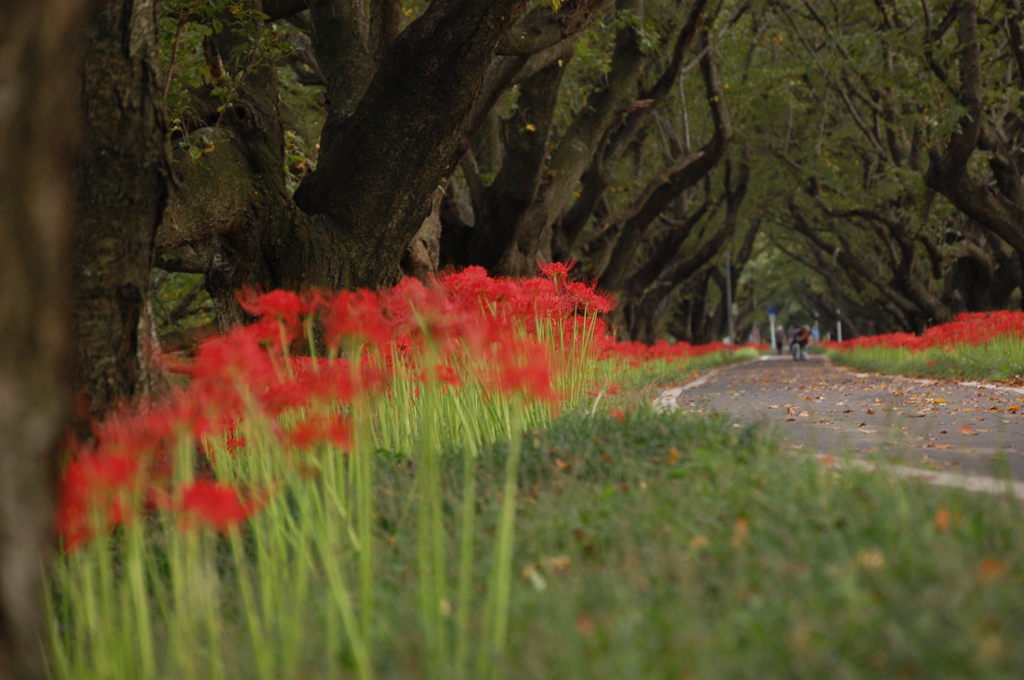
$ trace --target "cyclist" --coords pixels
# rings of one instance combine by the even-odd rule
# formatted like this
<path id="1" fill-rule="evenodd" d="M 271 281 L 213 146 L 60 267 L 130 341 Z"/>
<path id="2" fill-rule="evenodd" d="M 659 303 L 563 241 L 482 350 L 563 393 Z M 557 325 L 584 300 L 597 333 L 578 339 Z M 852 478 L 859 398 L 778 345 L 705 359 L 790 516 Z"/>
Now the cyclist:
<path id="1" fill-rule="evenodd" d="M 791 332 L 791 338 L 790 349 L 795 361 L 808 360 L 808 355 L 806 349 L 811 336 L 809 328 L 805 325 L 801 325 Z"/>

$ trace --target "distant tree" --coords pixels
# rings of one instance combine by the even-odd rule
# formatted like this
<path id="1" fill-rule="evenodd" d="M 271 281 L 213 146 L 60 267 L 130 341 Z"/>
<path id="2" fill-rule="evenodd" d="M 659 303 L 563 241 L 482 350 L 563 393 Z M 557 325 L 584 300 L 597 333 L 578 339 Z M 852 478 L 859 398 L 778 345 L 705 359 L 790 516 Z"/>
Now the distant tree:
<path id="1" fill-rule="evenodd" d="M 52 519 L 58 442 L 65 429 L 70 405 L 70 391 L 65 370 L 68 350 L 67 297 L 68 282 L 67 249 L 72 222 L 69 177 L 77 129 L 75 77 L 81 41 L 75 37 L 81 20 L 79 0 L 5 0 L 0 6 L 0 339 L 0 569 L 0 680 L 32 680 L 46 678 L 43 656 L 42 571 L 52 540 Z"/>

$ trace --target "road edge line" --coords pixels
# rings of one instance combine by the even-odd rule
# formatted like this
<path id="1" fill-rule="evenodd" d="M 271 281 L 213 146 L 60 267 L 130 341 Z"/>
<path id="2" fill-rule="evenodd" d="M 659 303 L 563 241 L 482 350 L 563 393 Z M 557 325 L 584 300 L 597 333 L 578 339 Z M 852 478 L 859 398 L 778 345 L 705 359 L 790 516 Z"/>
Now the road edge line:
<path id="1" fill-rule="evenodd" d="M 936 471 L 900 465 L 878 463 L 857 459 L 838 460 L 833 454 L 810 454 L 819 464 L 837 468 L 856 468 L 871 472 L 884 472 L 907 479 L 918 479 L 930 485 L 959 489 L 973 493 L 985 493 L 991 495 L 1009 495 L 1020 501 L 1024 501 L 1024 483 L 995 477 Z"/>

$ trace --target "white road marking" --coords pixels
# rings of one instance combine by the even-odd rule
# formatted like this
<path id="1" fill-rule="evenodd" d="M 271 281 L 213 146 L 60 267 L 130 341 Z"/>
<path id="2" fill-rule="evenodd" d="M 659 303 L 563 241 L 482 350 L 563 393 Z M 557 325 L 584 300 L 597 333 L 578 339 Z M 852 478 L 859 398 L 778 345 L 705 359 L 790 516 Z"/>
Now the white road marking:
<path id="1" fill-rule="evenodd" d="M 678 399 L 685 388 L 683 386 L 663 391 L 659 397 L 655 399 L 652 406 L 656 413 L 662 413 L 673 412 L 680 409 Z"/>
<path id="2" fill-rule="evenodd" d="M 940 472 L 900 465 L 878 464 L 863 460 L 853 459 L 844 461 L 828 455 L 814 455 L 821 464 L 833 465 L 838 468 L 851 467 L 871 471 L 886 472 L 901 477 L 921 480 L 931 485 L 956 488 L 975 493 L 986 493 L 994 495 L 1010 495 L 1019 500 L 1024 501 L 1024 483 L 986 476 L 958 473 Z"/>
<path id="3" fill-rule="evenodd" d="M 953 385 L 967 388 L 1009 392 L 1024 395 L 1024 388 L 979 381 L 952 381 Z M 861 379 L 866 378 L 890 378 L 899 379 L 918 384 L 932 386 L 947 384 L 940 380 L 907 376 L 896 374 L 858 373 L 852 373 L 853 377 Z"/>
<path id="4" fill-rule="evenodd" d="M 748 362 L 739 362 L 741 363 L 727 365 L 721 368 L 712 369 L 702 376 L 682 386 L 669 389 L 662 392 L 653 402 L 652 406 L 657 413 L 673 412 L 680 409 L 679 398 L 684 391 L 691 390 L 706 384 L 709 380 L 717 375 L 725 368 L 729 368 L 741 365 Z M 764 360 L 762 359 L 752 359 L 751 361 Z"/>

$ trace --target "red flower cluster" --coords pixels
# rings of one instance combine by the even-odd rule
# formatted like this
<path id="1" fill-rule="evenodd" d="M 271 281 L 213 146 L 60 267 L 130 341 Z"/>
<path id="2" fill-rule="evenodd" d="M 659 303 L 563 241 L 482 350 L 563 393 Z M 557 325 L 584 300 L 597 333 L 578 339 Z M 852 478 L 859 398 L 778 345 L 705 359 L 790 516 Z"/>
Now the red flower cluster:
<path id="1" fill-rule="evenodd" d="M 719 343 L 698 347 L 686 343 L 646 345 L 616 342 L 598 315 L 611 310 L 614 303 L 591 285 L 569 280 L 570 265 L 555 263 L 542 268 L 543 277 L 519 280 L 490 277 L 478 266 L 444 276 L 429 286 L 409 278 L 387 291 L 345 291 L 336 294 L 241 291 L 238 302 L 258 320 L 202 343 L 191 362 L 174 368 L 190 378 L 188 384 L 163 401 L 116 414 L 95 426 L 93 442 L 74 451 L 62 479 L 58 526 L 66 548 L 72 549 L 97 531 L 124 523 L 143 510 L 176 513 L 185 526 L 208 526 L 223 532 L 259 510 L 250 492 L 208 478 L 174 489 L 173 451 L 226 449 L 232 456 L 251 454 L 238 426 L 250 419 L 264 419 L 283 452 L 324 446 L 345 450 L 353 445 L 353 423 L 337 413 L 359 397 L 388 396 L 399 367 L 405 377 L 455 390 L 474 379 L 497 393 L 554 404 L 558 399 L 556 380 L 559 368 L 569 364 L 562 352 L 591 358 L 670 359 L 694 356 L 726 348 Z M 297 357 L 290 347 L 316 323 L 330 358 Z"/>
<path id="2" fill-rule="evenodd" d="M 258 502 L 243 499 L 238 490 L 232 486 L 207 480 L 198 480 L 186 486 L 181 495 L 180 508 L 185 526 L 193 522 L 213 528 L 221 532 L 225 532 L 251 516 L 258 506 Z"/>
<path id="3" fill-rule="evenodd" d="M 665 360 L 671 363 L 677 360 L 684 360 L 712 353 L 734 351 L 740 347 L 720 342 L 716 342 L 699 345 L 693 345 L 684 341 L 669 343 L 662 339 L 651 345 L 639 342 L 617 341 L 609 335 L 601 339 L 600 345 L 603 358 L 617 357 L 626 359 L 636 363 L 657 360 Z"/>
<path id="4" fill-rule="evenodd" d="M 929 328 L 920 336 L 908 333 L 896 333 L 862 337 L 837 343 L 829 343 L 827 347 L 841 351 L 871 347 L 904 348 L 915 351 L 936 347 L 950 347 L 958 344 L 983 345 L 999 337 L 1024 339 L 1024 312 L 1003 311 L 964 313 L 957 315 L 954 321 Z"/>

